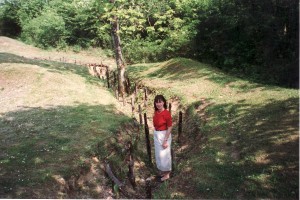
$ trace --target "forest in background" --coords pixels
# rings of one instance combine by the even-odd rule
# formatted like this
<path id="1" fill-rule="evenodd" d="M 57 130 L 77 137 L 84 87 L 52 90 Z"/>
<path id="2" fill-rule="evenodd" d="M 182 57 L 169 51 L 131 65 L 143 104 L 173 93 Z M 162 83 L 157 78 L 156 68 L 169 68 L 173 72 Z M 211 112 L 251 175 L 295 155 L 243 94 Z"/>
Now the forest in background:
<path id="1" fill-rule="evenodd" d="M 299 88 L 299 2 L 295 0 L 117 0 L 112 3 L 108 0 L 1 0 L 0 5 L 0 35 L 16 38 L 39 47 L 64 49 L 70 47 L 79 52 L 82 48 L 99 47 L 106 50 L 112 55 L 111 23 L 114 17 L 118 17 L 120 28 L 120 34 L 123 53 L 126 63 L 153 62 L 161 61 L 176 57 L 192 58 L 202 62 L 209 63 L 223 70 L 258 82 L 288 87 Z"/>

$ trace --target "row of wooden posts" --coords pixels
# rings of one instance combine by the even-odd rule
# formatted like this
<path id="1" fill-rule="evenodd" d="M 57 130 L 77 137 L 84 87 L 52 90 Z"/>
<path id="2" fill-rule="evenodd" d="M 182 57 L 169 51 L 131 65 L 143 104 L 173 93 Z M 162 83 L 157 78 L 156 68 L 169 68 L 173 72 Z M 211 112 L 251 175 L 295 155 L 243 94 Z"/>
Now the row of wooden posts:
<path id="1" fill-rule="evenodd" d="M 112 72 L 113 79 L 111 80 L 111 75 L 108 66 L 101 64 L 92 63 L 94 64 L 87 64 L 86 66 L 92 69 L 98 78 L 100 79 L 104 77 L 103 74 L 99 74 L 96 68 L 100 66 L 100 72 L 104 71 L 105 73 L 107 85 L 108 88 L 112 88 L 111 81 L 115 89 L 115 96 L 119 101 L 119 88 L 117 88 L 117 76 L 116 71 Z M 142 110 L 141 105 L 138 105 L 139 121 L 141 127 L 143 124 L 143 117 L 144 119 L 144 125 L 146 142 L 148 158 L 149 165 L 151 166 L 153 165 L 152 161 L 151 146 L 149 134 L 149 128 L 147 120 L 147 116 L 146 112 L 142 118 Z M 134 189 L 136 186 L 135 177 L 133 167 L 134 167 L 133 148 L 131 141 L 127 142 L 127 149 L 129 152 L 128 173 L 128 177 L 131 184 Z M 124 185 L 113 173 L 109 164 L 110 163 L 105 163 L 105 170 L 108 175 L 111 179 L 118 187 L 121 191 Z M 151 200 L 152 196 L 151 178 L 146 178 L 146 198 Z M 180 145 L 180 143 L 182 132 L 182 111 L 179 111 L 178 130 L 178 136 L 177 141 Z M 125 83 L 125 93 L 130 94 L 131 83 L 129 78 L 127 75 Z M 144 105 L 147 106 L 148 96 L 148 92 L 146 86 L 144 89 Z M 135 108 L 135 98 L 131 97 L 131 103 L 132 111 L 134 114 Z M 137 83 L 134 87 L 134 93 L 137 97 L 138 90 Z M 174 154 L 172 149 L 172 164 L 174 170 Z M 64 57 L 59 59 L 60 62 L 67 62 L 67 59 Z M 84 64 L 79 61 L 78 63 L 75 58 L 74 63 L 79 65 Z M 124 96 L 122 98 L 124 107 L 126 103 Z M 169 103 L 169 110 L 171 114 L 171 103 Z M 50 56 L 48 60 L 51 60 Z M 37 57 L 33 59 L 38 59 Z"/>
<path id="2" fill-rule="evenodd" d="M 117 73 L 116 71 L 110 71 L 108 66 L 104 65 L 102 64 L 89 64 L 86 66 L 92 67 L 93 71 L 99 79 L 104 78 L 105 73 L 106 79 L 107 87 L 113 89 L 116 97 L 119 101 L 119 93 Z M 143 117 L 142 114 L 142 108 L 140 104 L 138 105 L 139 121 L 140 126 L 143 126 L 143 120 L 144 122 L 144 126 L 146 147 L 148 156 L 148 162 L 151 167 L 153 166 L 151 148 L 149 128 L 147 120 L 147 115 L 145 112 Z M 134 171 L 134 167 L 133 146 L 130 140 L 127 144 L 127 149 L 129 153 L 128 172 L 128 178 L 131 184 L 134 189 L 136 188 L 135 176 Z M 109 163 L 106 163 L 105 169 L 107 173 L 112 180 L 118 187 L 122 191 L 123 186 L 124 186 L 122 182 L 117 179 L 112 172 Z M 178 122 L 178 134 L 177 141 L 180 145 L 181 140 L 182 130 L 182 111 L 179 111 Z M 149 199 L 153 196 L 152 195 L 151 178 L 146 178 L 146 198 Z M 132 113 L 136 112 L 135 111 L 135 97 L 137 97 L 138 91 L 138 86 L 135 82 L 134 89 L 134 97 L 131 97 L 131 102 Z M 125 80 L 125 92 L 130 95 L 131 91 L 131 82 L 128 76 L 126 76 Z M 148 97 L 148 90 L 145 86 L 143 90 L 144 94 L 144 107 L 148 106 L 147 105 Z M 175 169 L 174 160 L 174 152 L 172 148 L 172 168 Z M 170 114 L 172 112 L 172 105 L 170 102 L 168 106 Z M 123 103 L 124 107 L 126 105 L 126 101 L 124 96 L 122 96 Z M 99 66 L 100 70 L 95 69 Z"/>
<path id="3" fill-rule="evenodd" d="M 128 167 L 128 178 L 131 184 L 134 189 L 136 188 L 136 183 L 135 178 L 134 167 L 133 146 L 131 142 L 132 141 L 128 141 L 126 147 L 127 145 L 127 151 L 129 152 Z M 148 114 L 144 113 L 144 124 L 145 136 L 148 159 L 149 166 L 151 167 L 153 166 L 152 159 L 151 147 L 149 129 L 147 119 L 147 115 Z M 108 162 L 105 167 L 106 172 L 113 182 L 118 188 L 121 192 L 124 192 L 123 189 L 124 184 L 119 180 L 116 177 L 113 173 Z M 152 197 L 152 188 L 151 179 L 150 177 L 146 179 L 146 199 L 151 199 Z M 180 142 L 181 133 L 182 129 L 182 113 L 180 110 L 179 114 L 178 129 L 178 142 Z M 175 158 L 173 149 L 171 149 L 172 159 L 172 168 L 175 169 L 174 158 Z M 142 126 L 142 122 L 140 120 L 140 126 Z M 118 190 L 114 192 L 118 193 Z"/>
<path id="4" fill-rule="evenodd" d="M 152 160 L 151 149 L 151 145 L 149 135 L 149 129 L 147 121 L 147 115 L 148 114 L 144 113 L 144 120 L 145 124 L 144 122 L 145 134 L 146 142 L 148 158 L 150 165 L 152 165 Z M 178 129 L 178 133 L 177 142 L 180 144 L 181 135 L 182 131 L 182 111 L 179 111 Z M 172 160 L 173 162 L 173 159 Z"/>
<path id="5" fill-rule="evenodd" d="M 77 65 L 85 65 L 84 63 L 79 60 L 74 59 L 73 62 L 72 61 L 72 59 L 69 59 L 65 57 L 60 57 L 59 60 L 59 62 L 67 63 L 73 63 Z M 58 61 L 58 59 L 52 58 L 50 56 L 46 58 L 35 57 L 32 59 L 37 60 L 47 60 L 54 61 Z"/>
<path id="6" fill-rule="evenodd" d="M 151 148 L 150 136 L 148 122 L 146 113 L 142 113 L 142 107 L 139 103 L 138 107 L 139 123 L 141 127 L 144 126 L 145 136 L 145 140 L 148 158 L 148 162 L 151 167 L 153 166 Z M 127 144 L 127 149 L 129 153 L 128 172 L 128 178 L 133 188 L 137 187 L 136 186 L 134 170 L 134 166 L 133 147 L 130 141 Z M 119 100 L 118 86 L 117 77 L 116 71 L 110 72 L 107 66 L 106 69 L 106 82 L 108 88 L 114 89 L 116 98 Z M 117 185 L 122 193 L 123 183 L 116 178 L 112 172 L 110 167 L 108 163 L 106 163 L 106 171 L 109 176 L 113 182 Z M 182 130 L 182 111 L 179 111 L 178 120 L 178 134 L 177 141 L 180 145 L 181 140 Z M 146 198 L 149 199 L 153 196 L 152 195 L 151 178 L 146 178 Z M 131 102 L 132 113 L 136 112 L 135 111 L 135 97 L 137 97 L 138 91 L 138 87 L 136 83 L 134 86 L 134 97 L 131 97 Z M 131 91 L 131 81 L 127 75 L 125 85 L 125 92 L 130 95 Z M 148 90 L 145 86 L 143 90 L 144 94 L 144 105 L 146 108 L 148 99 Z M 172 148 L 172 165 L 174 170 L 174 152 Z M 168 108 L 169 112 L 172 113 L 172 105 L 173 104 L 169 103 Z M 124 107 L 126 105 L 126 101 L 123 95 L 122 99 Z M 100 76 L 97 77 L 100 78 Z M 113 78 L 110 77 L 113 76 Z"/>

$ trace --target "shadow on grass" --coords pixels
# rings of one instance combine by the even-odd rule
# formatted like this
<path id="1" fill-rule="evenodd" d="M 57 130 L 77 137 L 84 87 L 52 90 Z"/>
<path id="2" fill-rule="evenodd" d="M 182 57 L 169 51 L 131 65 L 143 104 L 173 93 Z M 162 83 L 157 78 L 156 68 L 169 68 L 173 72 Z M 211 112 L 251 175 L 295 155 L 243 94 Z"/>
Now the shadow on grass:
<path id="1" fill-rule="evenodd" d="M 96 78 L 90 75 L 87 68 L 84 66 L 77 65 L 73 64 L 59 62 L 53 61 L 43 60 L 39 60 L 31 59 L 15 55 L 16 54 L 4 53 L 0 53 L 0 63 L 19 63 L 26 64 L 37 65 L 41 67 L 49 69 L 50 72 L 60 73 L 65 72 L 70 72 L 81 76 L 86 79 L 87 83 L 99 83 L 99 79 Z"/>
<path id="2" fill-rule="evenodd" d="M 59 175 L 65 178 L 77 173 L 76 169 L 80 164 L 84 163 L 84 158 L 94 155 L 97 144 L 109 138 L 115 134 L 115 130 L 122 124 L 130 120 L 127 116 L 121 115 L 112 105 L 106 106 L 93 106 L 82 104 L 75 106 L 60 106 L 51 108 L 29 107 L 24 107 L 17 111 L 5 113 L 0 118 L 0 138 L 1 142 L 0 153 L 0 167 L 1 171 L 0 182 L 0 198 L 56 198 L 55 194 L 48 194 L 54 185 L 50 183 L 53 175 Z M 103 152 L 96 152 L 106 156 L 108 150 L 101 148 Z M 33 192 L 38 188 L 42 191 L 39 196 Z"/>
<path id="3" fill-rule="evenodd" d="M 260 107 L 252 107 L 242 103 L 235 105 L 231 104 L 211 105 L 208 109 L 208 114 L 211 118 L 209 122 L 201 129 L 202 133 L 206 139 L 200 143 L 201 148 L 187 156 L 195 174 L 191 179 L 190 185 L 194 185 L 195 196 L 203 198 L 241 198 L 252 199 L 261 198 L 284 199 L 299 199 L 299 193 L 299 102 L 299 98 L 291 98 L 284 101 L 278 101 L 270 100 L 270 102 Z"/>

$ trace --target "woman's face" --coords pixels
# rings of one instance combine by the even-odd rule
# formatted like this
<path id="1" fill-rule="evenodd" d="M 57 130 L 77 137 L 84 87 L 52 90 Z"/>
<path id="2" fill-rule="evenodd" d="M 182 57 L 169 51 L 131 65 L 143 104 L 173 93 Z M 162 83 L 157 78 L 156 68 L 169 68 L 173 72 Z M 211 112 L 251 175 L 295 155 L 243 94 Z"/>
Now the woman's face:
<path id="1" fill-rule="evenodd" d="M 157 101 L 159 102 L 155 102 L 156 108 L 161 111 L 162 110 L 164 109 L 164 102 L 162 101 Z"/>

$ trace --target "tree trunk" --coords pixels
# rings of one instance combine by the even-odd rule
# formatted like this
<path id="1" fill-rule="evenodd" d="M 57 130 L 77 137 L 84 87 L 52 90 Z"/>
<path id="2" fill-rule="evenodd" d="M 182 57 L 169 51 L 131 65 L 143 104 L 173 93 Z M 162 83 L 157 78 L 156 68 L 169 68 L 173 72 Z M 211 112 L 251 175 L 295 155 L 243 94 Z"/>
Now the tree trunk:
<path id="1" fill-rule="evenodd" d="M 119 25 L 117 16 L 114 16 L 113 19 L 112 26 L 112 30 L 113 40 L 115 51 L 116 60 L 118 71 L 118 82 L 119 94 L 122 96 L 124 96 L 125 86 L 124 88 L 125 78 L 125 63 L 122 54 L 121 42 L 119 34 Z M 115 0 L 110 0 L 111 4 L 115 3 Z"/>

